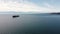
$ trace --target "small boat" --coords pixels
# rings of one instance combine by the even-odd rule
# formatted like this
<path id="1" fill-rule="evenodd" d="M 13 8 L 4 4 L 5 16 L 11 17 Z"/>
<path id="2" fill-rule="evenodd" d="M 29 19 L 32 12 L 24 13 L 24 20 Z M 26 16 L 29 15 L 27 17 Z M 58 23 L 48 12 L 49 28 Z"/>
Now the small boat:
<path id="1" fill-rule="evenodd" d="M 15 18 L 19 17 L 19 15 L 14 15 L 11 17 Z"/>

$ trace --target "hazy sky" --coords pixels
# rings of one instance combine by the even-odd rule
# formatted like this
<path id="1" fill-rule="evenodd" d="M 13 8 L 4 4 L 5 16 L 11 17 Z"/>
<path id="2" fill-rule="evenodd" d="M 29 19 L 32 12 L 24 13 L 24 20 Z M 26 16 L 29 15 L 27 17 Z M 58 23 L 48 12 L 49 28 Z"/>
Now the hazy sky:
<path id="1" fill-rule="evenodd" d="M 0 0 L 0 12 L 12 11 L 19 12 L 38 12 L 42 13 L 51 12 L 60 12 L 60 0 Z"/>

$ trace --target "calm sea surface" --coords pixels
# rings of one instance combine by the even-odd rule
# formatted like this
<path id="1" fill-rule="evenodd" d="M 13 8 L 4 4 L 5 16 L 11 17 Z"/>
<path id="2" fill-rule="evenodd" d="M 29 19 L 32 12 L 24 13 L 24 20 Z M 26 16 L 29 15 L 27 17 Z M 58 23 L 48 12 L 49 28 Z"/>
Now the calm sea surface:
<path id="1" fill-rule="evenodd" d="M 60 32 L 60 15 L 56 15 L 42 14 L 20 14 L 19 13 L 20 17 L 14 18 L 11 16 L 16 15 L 18 14 L 0 14 L 0 34 L 59 34 Z"/>

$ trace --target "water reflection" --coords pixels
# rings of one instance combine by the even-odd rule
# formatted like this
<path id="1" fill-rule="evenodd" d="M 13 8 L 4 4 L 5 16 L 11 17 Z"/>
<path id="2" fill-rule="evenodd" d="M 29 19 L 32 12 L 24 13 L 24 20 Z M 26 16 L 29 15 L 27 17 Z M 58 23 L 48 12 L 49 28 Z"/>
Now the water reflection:
<path id="1" fill-rule="evenodd" d="M 0 17 L 0 33 L 5 34 L 3 33 L 10 34 L 8 33 L 13 34 L 47 34 L 51 33 L 49 34 L 55 33 L 59 33 L 60 29 L 60 22 L 59 19 L 60 21 L 60 16 L 52 15 L 54 16 L 50 15 L 43 16 L 41 15 L 34 15 L 22 14 L 18 15 L 21 17 L 13 19 L 12 16 L 14 15 L 10 14 L 1 14 Z"/>

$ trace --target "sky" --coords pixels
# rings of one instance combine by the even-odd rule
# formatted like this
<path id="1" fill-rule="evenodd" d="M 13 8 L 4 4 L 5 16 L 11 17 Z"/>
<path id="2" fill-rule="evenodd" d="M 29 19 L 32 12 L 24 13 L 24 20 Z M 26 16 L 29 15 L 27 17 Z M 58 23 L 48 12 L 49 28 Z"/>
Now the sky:
<path id="1" fill-rule="evenodd" d="M 42 13 L 47 13 L 56 12 L 60 12 L 60 0 L 0 0 L 0 12 L 14 12 L 12 11 L 17 12 L 29 12 Z"/>

